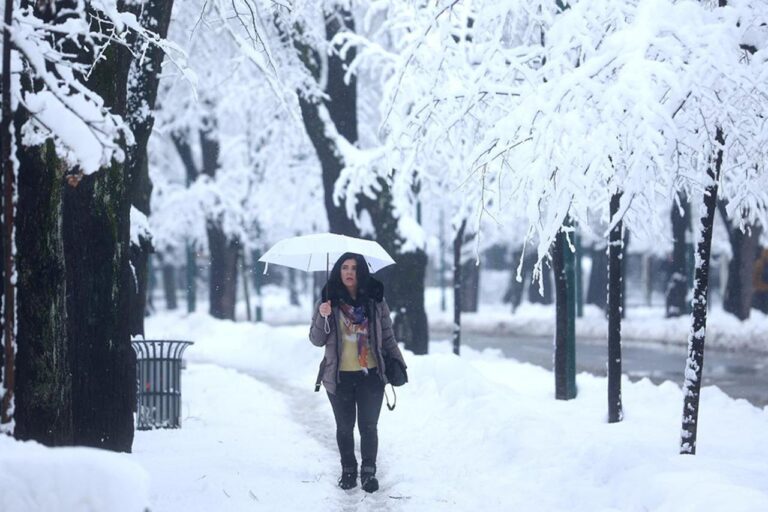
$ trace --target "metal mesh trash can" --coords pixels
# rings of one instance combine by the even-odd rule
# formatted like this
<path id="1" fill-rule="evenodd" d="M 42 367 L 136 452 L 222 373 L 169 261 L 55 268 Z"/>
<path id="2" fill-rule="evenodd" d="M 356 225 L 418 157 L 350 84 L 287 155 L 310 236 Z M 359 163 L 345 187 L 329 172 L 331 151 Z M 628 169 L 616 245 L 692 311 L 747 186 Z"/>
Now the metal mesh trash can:
<path id="1" fill-rule="evenodd" d="M 132 345 L 137 357 L 137 422 L 136 429 L 141 430 L 147 430 L 155 428 L 181 428 L 181 380 L 182 356 L 187 347 L 193 343 L 189 341 L 169 340 L 134 340 Z"/>

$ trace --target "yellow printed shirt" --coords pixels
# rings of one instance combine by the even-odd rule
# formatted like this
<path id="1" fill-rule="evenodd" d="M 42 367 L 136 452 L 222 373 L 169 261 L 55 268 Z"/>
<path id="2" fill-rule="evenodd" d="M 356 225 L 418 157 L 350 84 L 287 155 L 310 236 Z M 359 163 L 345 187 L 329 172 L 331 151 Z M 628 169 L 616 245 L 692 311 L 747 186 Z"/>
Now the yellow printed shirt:
<path id="1" fill-rule="evenodd" d="M 357 335 L 354 333 L 348 333 L 343 323 L 343 319 L 340 317 L 339 322 L 338 331 L 341 337 L 342 347 L 340 367 L 340 371 L 359 371 L 362 369 L 358 360 L 357 347 Z M 369 351 L 367 361 L 369 369 L 377 367 L 376 359 L 369 343 Z"/>

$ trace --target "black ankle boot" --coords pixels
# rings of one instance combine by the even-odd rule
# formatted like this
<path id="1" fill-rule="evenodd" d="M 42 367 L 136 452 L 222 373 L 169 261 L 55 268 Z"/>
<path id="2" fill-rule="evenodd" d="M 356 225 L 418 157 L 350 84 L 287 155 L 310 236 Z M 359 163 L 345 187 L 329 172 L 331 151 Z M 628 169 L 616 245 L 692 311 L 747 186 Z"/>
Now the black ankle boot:
<path id="1" fill-rule="evenodd" d="M 369 493 L 373 493 L 379 489 L 379 484 L 375 474 L 376 469 L 373 467 L 363 466 L 361 470 L 361 486 L 364 491 Z"/>
<path id="2" fill-rule="evenodd" d="M 342 473 L 340 478 L 338 482 L 338 486 L 342 489 L 347 490 L 356 487 L 357 483 L 357 469 L 354 467 L 350 468 L 342 468 Z"/>

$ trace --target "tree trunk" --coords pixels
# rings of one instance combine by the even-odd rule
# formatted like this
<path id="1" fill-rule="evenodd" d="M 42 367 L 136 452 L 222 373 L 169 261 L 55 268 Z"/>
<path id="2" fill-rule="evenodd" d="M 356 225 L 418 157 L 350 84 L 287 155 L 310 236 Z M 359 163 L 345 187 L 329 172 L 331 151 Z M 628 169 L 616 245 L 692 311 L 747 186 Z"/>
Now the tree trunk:
<path id="1" fill-rule="evenodd" d="M 237 291 L 237 263 L 240 246 L 237 240 L 230 239 L 223 231 L 219 224 L 209 222 L 207 230 L 210 256 L 210 278 L 209 297 L 210 303 L 209 314 L 216 318 L 234 320 Z"/>
<path id="2" fill-rule="evenodd" d="M 158 258 L 161 264 L 161 270 L 163 287 L 166 306 L 166 310 L 173 310 L 177 309 L 176 278 L 176 270 L 175 266 L 167 262 L 165 257 L 159 253 Z"/>
<path id="3" fill-rule="evenodd" d="M 754 265 L 760 251 L 760 246 L 759 242 L 762 230 L 759 225 L 748 225 L 744 232 L 727 217 L 725 202 L 721 201 L 717 205 L 727 229 L 732 252 L 732 256 L 728 266 L 728 278 L 723 299 L 723 309 L 743 321 L 749 318 L 754 290 Z"/>
<path id="4" fill-rule="evenodd" d="M 140 59 L 134 59 L 131 65 L 128 83 L 127 98 L 127 122 L 134 135 L 135 144 L 127 148 L 125 165 L 128 178 L 128 193 L 132 206 L 147 216 L 150 214 L 150 200 L 152 185 L 149 175 L 147 147 L 154 123 L 154 111 L 156 102 L 160 72 L 164 57 L 162 49 L 155 45 L 150 45 Z M 131 244 L 130 259 L 135 277 L 135 286 L 130 289 L 130 330 L 132 335 L 144 335 L 144 323 L 147 295 L 148 258 L 152 248 L 151 241 L 141 237 L 139 246 Z M 143 0 L 142 2 L 128 3 L 126 10 L 136 15 L 141 26 L 156 33 L 162 38 L 166 38 L 174 0 Z M 133 51 L 142 52 L 141 43 L 133 43 Z"/>
<path id="5" fill-rule="evenodd" d="M 358 137 L 356 103 L 356 76 L 353 74 L 345 81 L 346 68 L 356 56 L 355 48 L 349 48 L 343 61 L 335 52 L 327 56 L 326 91 L 327 98 L 308 98 L 299 92 L 299 103 L 306 132 L 315 149 L 321 165 L 324 190 L 324 197 L 330 232 L 352 236 L 360 236 L 360 232 L 356 225 L 347 215 L 344 204 L 336 206 L 333 199 L 335 184 L 345 164 L 334 139 L 329 137 L 326 122 L 321 116 L 320 107 L 327 109 L 330 119 L 338 133 L 346 138 L 352 144 L 356 144 Z M 333 12 L 326 16 L 326 37 L 329 42 L 338 32 L 347 29 L 354 32 L 354 19 L 350 11 L 336 6 Z M 304 65 L 319 82 L 322 74 L 318 64 L 323 60 L 315 49 L 295 39 L 294 44 Z"/>
<path id="6" fill-rule="evenodd" d="M 479 304 L 479 291 L 480 267 L 473 257 L 471 260 L 463 263 L 461 273 L 461 292 L 463 296 L 461 301 L 462 307 L 462 312 L 477 312 Z"/>
<path id="7" fill-rule="evenodd" d="M 606 291 L 608 283 L 608 260 L 605 248 L 593 248 L 589 250 L 591 254 L 591 268 L 586 299 L 586 303 L 596 305 L 605 311 L 606 308 Z"/>
<path id="8" fill-rule="evenodd" d="M 394 217 L 392 196 L 388 184 L 380 180 L 380 191 L 375 199 L 361 198 L 361 206 L 369 211 L 376 234 L 376 239 L 389 254 L 397 261 L 397 265 L 384 268 L 376 274 L 385 283 L 385 294 L 391 309 L 395 314 L 394 326 L 396 339 L 404 343 L 406 348 L 417 354 L 428 354 L 429 333 L 424 301 L 427 255 L 422 249 L 406 252 L 401 251 L 404 243 L 398 230 L 398 220 Z"/>
<path id="9" fill-rule="evenodd" d="M 61 224 L 62 215 L 61 190 L 65 167 L 56 155 L 53 143 L 49 141 L 41 146 L 18 148 L 19 171 L 16 245 L 18 266 L 17 337 L 15 413 L 15 437 L 24 440 L 33 440 L 49 446 L 71 445 L 73 441 L 72 418 L 72 387 L 68 356 L 68 343 L 66 329 L 66 283 Z M 26 113 L 19 112 L 16 127 L 17 135 L 26 119 Z"/>
<path id="10" fill-rule="evenodd" d="M 14 185 L 14 170 L 11 158 L 12 144 L 11 130 L 12 122 L 11 97 L 11 52 L 10 33 L 3 29 L 2 74 L 2 117 L 0 121 L 0 163 L 2 167 L 3 199 L 2 233 L 0 234 L 3 261 L 2 268 L 3 307 L 1 312 L 3 337 L 2 364 L 2 379 L 0 379 L 0 434 L 5 430 L 5 425 L 12 422 L 15 372 L 14 368 L 15 334 L 15 288 L 12 282 L 14 271 L 13 245 Z M 11 27 L 14 2 L 5 0 L 4 25 Z"/>
<path id="11" fill-rule="evenodd" d="M 687 253 L 689 234 L 691 227 L 691 220 L 690 204 L 684 192 L 678 192 L 679 207 L 676 201 L 673 205 L 671 211 L 671 220 L 673 235 L 673 244 L 672 259 L 666 297 L 666 317 L 675 317 L 689 313 L 688 290 L 688 260 Z"/>
<path id="12" fill-rule="evenodd" d="M 191 244 L 187 243 L 185 247 L 186 263 L 185 269 L 186 271 L 186 294 L 187 312 L 192 314 L 196 309 L 197 283 L 197 271 L 196 252 Z"/>
<path id="13" fill-rule="evenodd" d="M 462 288 L 463 284 L 462 275 L 463 270 L 462 259 L 462 250 L 464 239 L 464 234 L 467 222 L 465 218 L 461 224 L 455 235 L 453 243 L 453 277 L 454 299 L 453 349 L 454 354 L 460 355 L 461 327 L 461 317 L 463 297 Z"/>
<path id="14" fill-rule="evenodd" d="M 608 292 L 607 301 L 608 313 L 608 423 L 620 422 L 623 418 L 621 390 L 622 359 L 621 338 L 621 321 L 623 314 L 623 251 L 624 237 L 622 220 L 616 221 L 620 205 L 621 193 L 616 193 L 611 197 L 610 204 L 611 223 L 616 223 L 609 235 L 608 256 L 609 265 Z"/>
<path id="15" fill-rule="evenodd" d="M 552 251 L 552 264 L 555 277 L 555 300 L 556 308 L 555 331 L 555 352 L 554 356 L 556 395 L 556 399 L 567 400 L 575 398 L 577 394 L 575 379 L 575 274 L 573 261 L 574 256 L 570 249 L 567 239 L 567 233 L 562 230 L 556 236 Z"/>
<path id="16" fill-rule="evenodd" d="M 207 227 L 208 246 L 210 255 L 209 296 L 209 314 L 216 318 L 234 320 L 237 291 L 237 263 L 240 246 L 239 240 L 233 238 L 225 233 L 221 218 L 213 218 L 208 220 Z M 215 179 L 219 168 L 219 161 L 220 143 L 216 135 L 214 123 L 210 123 L 209 128 L 201 131 L 200 136 L 203 174 Z"/>
<path id="17" fill-rule="evenodd" d="M 703 372 L 707 312 L 709 269 L 714 219 L 718 193 L 718 187 L 723 155 L 724 135 L 721 127 L 716 128 L 716 141 L 721 145 L 707 171 L 710 183 L 705 189 L 703 201 L 704 211 L 701 219 L 700 234 L 697 246 L 697 252 L 691 321 L 692 325 L 688 340 L 688 350 L 683 387 L 684 400 L 680 454 L 695 454 L 696 448 L 700 391 Z"/>
<path id="18" fill-rule="evenodd" d="M 72 373 L 73 427 L 75 444 L 129 452 L 132 446 L 136 383 L 135 356 L 130 344 L 129 303 L 133 277 L 129 261 L 130 225 L 130 204 L 127 179 L 124 165 L 114 161 L 109 166 L 64 186 L 63 211 L 64 250 L 67 278 L 67 325 Z M 125 114 L 126 86 L 130 57 L 129 51 L 113 43 L 105 51 L 90 76 L 88 86 L 103 98 L 108 109 L 119 115 Z M 101 21 L 99 26 L 103 32 L 111 29 Z"/>

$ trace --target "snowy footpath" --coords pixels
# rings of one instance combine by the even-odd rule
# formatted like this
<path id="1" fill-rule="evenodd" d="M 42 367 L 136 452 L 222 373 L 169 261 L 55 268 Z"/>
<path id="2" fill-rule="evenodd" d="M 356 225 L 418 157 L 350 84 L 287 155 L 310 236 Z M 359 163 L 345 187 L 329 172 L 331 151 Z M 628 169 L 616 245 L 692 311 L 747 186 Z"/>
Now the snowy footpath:
<path id="1" fill-rule="evenodd" d="M 502 357 L 498 352 L 465 350 L 460 358 L 451 354 L 448 342 L 432 343 L 430 356 L 406 355 L 411 383 L 397 390 L 397 408 L 393 412 L 383 409 L 380 423 L 379 492 L 367 495 L 359 487 L 345 492 L 336 487 L 339 470 L 332 413 L 324 392 L 312 392 L 321 350 L 307 342 L 307 326 L 280 327 L 215 320 L 203 314 L 162 313 L 147 320 L 147 337 L 195 341 L 185 355 L 189 366 L 183 373 L 182 429 L 136 432 L 133 454 L 114 454 L 82 448 L 48 449 L 0 436 L 0 508 L 3 512 L 68 511 L 141 511 L 145 504 L 152 512 L 233 511 L 535 511 L 768 511 L 768 408 L 759 409 L 742 400 L 733 400 L 714 387 L 703 389 L 697 456 L 678 456 L 682 401 L 679 383 L 623 382 L 624 422 L 610 425 L 606 422 L 606 379 L 586 374 L 577 376 L 578 399 L 556 402 L 552 372 Z"/>
<path id="2" fill-rule="evenodd" d="M 537 367 L 502 358 L 498 353 L 465 351 L 461 358 L 453 356 L 447 343 L 432 343 L 430 355 L 419 357 L 406 353 L 411 382 L 399 390 L 396 411 L 383 410 L 380 425 L 379 492 L 369 496 L 358 488 L 344 492 L 335 487 L 339 471 L 332 414 L 324 392 L 313 393 L 313 383 L 322 352 L 307 341 L 307 327 L 280 327 L 213 320 L 207 315 L 164 314 L 148 319 L 147 337 L 189 339 L 196 343 L 186 352 L 189 365 L 183 376 L 183 429 L 137 433 L 133 458 L 150 473 L 150 504 L 153 511 L 232 510 L 410 510 L 414 511 L 483 510 L 605 511 L 609 510 L 734 511 L 768 510 L 768 408 L 759 409 L 742 400 L 733 400 L 712 386 L 703 390 L 697 456 L 678 456 L 682 396 L 678 383 L 623 382 L 625 421 L 610 426 L 606 421 L 606 379 L 584 374 L 577 376 L 579 398 L 567 402 L 553 400 L 553 373 Z"/>

